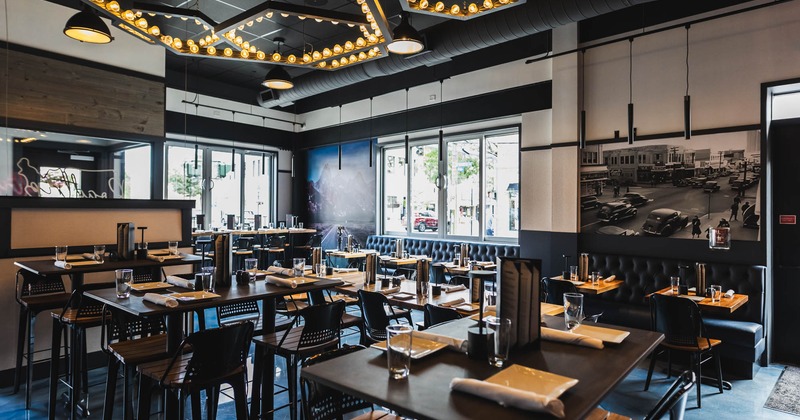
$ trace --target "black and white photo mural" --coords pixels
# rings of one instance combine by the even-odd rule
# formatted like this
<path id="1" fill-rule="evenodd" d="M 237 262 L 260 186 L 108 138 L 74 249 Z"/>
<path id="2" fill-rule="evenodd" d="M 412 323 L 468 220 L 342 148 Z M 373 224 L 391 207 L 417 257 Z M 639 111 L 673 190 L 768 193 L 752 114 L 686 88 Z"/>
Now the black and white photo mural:
<path id="1" fill-rule="evenodd" d="M 581 232 L 614 235 L 636 236 L 640 235 L 707 240 L 707 230 L 711 227 L 730 225 L 733 239 L 758 241 L 761 222 L 761 155 L 759 130 L 694 136 L 689 140 L 680 138 L 637 141 L 632 146 L 625 142 L 606 144 L 587 145 L 581 152 L 580 185 Z"/>

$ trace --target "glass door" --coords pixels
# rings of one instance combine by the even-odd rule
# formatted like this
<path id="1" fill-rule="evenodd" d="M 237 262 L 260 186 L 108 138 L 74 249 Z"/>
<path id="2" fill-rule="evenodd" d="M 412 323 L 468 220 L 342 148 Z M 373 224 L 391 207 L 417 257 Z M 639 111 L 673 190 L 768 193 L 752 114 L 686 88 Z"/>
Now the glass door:
<path id="1" fill-rule="evenodd" d="M 187 146 L 169 145 L 166 150 L 166 182 L 165 195 L 167 199 L 174 199 L 195 200 L 195 205 L 192 211 L 193 216 L 203 213 L 203 191 L 205 187 L 203 154 L 203 149 L 198 150 L 196 155 L 194 147 Z"/>
<path id="2" fill-rule="evenodd" d="M 226 227 L 227 215 L 235 215 L 238 223 L 241 216 L 242 178 L 240 174 L 242 156 L 240 152 L 211 150 L 211 182 L 209 187 L 210 191 L 210 222 L 212 227 Z"/>

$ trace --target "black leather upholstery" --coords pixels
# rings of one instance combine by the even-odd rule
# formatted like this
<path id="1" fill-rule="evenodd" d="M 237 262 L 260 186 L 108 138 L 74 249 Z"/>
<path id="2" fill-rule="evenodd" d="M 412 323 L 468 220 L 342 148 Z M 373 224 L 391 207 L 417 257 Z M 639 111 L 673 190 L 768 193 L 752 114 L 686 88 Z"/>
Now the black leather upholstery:
<path id="1" fill-rule="evenodd" d="M 598 254 L 590 254 L 590 271 L 599 271 L 604 276 L 614 275 L 626 281 L 620 288 L 597 296 L 587 296 L 586 304 L 588 312 L 603 312 L 603 322 L 639 328 L 650 329 L 650 313 L 646 295 L 669 286 L 669 276 L 680 275 L 680 266 L 692 266 L 685 271 L 684 279 L 692 288 L 695 284 L 694 262 L 645 257 Z M 758 361 L 763 354 L 766 342 L 764 328 L 766 267 L 760 266 L 706 263 L 707 284 L 720 284 L 723 292 L 732 289 L 737 293 L 749 295 L 748 303 L 730 315 L 713 316 L 703 315 L 709 336 L 723 341 L 719 350 L 723 357 L 750 362 Z"/>
<path id="2" fill-rule="evenodd" d="M 404 238 L 404 249 L 412 255 L 426 255 L 431 257 L 433 262 L 452 261 L 457 248 L 456 247 L 465 242 L 434 239 L 412 238 Z M 520 258 L 519 245 L 466 242 L 469 246 L 469 256 L 471 260 L 480 261 L 496 261 L 496 257 L 505 257 Z M 364 248 L 376 250 L 383 255 L 388 255 L 395 250 L 395 243 L 398 237 L 379 235 L 369 235 Z"/>

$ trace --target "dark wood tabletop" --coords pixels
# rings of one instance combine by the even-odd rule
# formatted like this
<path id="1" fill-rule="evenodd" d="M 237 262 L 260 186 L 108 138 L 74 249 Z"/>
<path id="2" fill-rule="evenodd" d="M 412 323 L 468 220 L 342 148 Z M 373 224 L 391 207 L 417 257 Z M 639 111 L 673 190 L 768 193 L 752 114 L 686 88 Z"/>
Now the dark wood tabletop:
<path id="1" fill-rule="evenodd" d="M 148 268 L 192 264 L 198 263 L 202 261 L 202 257 L 195 255 L 187 254 L 181 259 L 167 259 L 162 262 L 148 259 L 122 260 L 113 261 L 107 258 L 102 264 L 76 265 L 69 269 L 65 269 L 56 267 L 53 259 L 47 259 L 24 261 L 15 261 L 13 265 L 40 275 L 64 275 L 90 273 L 105 272 L 128 268 L 132 269 L 139 268 Z"/>
<path id="2" fill-rule="evenodd" d="M 401 299 L 392 294 L 386 296 L 391 304 L 406 309 L 419 310 L 423 310 L 425 305 L 429 303 L 435 305 L 459 299 L 463 299 L 464 305 L 469 303 L 470 295 L 468 289 L 447 293 L 443 291 L 440 295 L 434 296 L 430 290 L 427 297 L 416 295 L 416 282 L 408 280 L 402 280 L 400 287 L 401 296 L 414 295 L 409 299 Z M 357 296 L 357 290 L 378 291 L 392 286 L 388 280 L 380 280 L 374 285 L 364 286 L 365 272 L 354 272 L 352 273 L 343 273 L 336 275 L 343 280 L 353 284 L 339 286 L 335 288 L 336 291 L 347 296 Z M 479 308 L 475 304 L 472 311 L 459 311 L 465 314 L 472 313 Z"/>
<path id="3" fill-rule="evenodd" d="M 487 361 L 470 359 L 467 355 L 446 349 L 412 362 L 408 380 L 389 380 L 386 357 L 383 352 L 371 348 L 302 369 L 303 377 L 397 411 L 400 415 L 423 419 L 471 419 L 480 418 L 509 419 L 554 418 L 550 415 L 503 407 L 492 401 L 462 393 L 449 391 L 450 382 L 454 377 L 485 379 L 501 370 L 488 365 Z M 607 344 L 602 350 L 546 341 L 541 342 L 541 350 L 513 351 L 509 362 L 577 379 L 580 381 L 559 397 L 564 403 L 568 420 L 582 418 L 590 411 L 646 356 L 663 340 L 663 335 L 654 332 L 614 326 L 607 327 L 631 332 L 621 344 Z M 430 331 L 466 339 L 466 328 L 476 322 L 465 318 L 432 328 Z M 563 319 L 546 316 L 545 321 L 563 325 Z"/>

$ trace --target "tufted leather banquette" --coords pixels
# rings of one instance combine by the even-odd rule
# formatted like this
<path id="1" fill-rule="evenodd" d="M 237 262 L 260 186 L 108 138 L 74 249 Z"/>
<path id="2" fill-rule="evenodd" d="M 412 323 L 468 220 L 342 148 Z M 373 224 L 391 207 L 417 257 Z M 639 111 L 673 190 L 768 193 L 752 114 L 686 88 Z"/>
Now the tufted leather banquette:
<path id="1" fill-rule="evenodd" d="M 602 322 L 646 329 L 651 329 L 649 303 L 645 297 L 649 294 L 669 286 L 669 277 L 681 274 L 680 266 L 692 266 L 683 274 L 690 287 L 695 285 L 694 262 L 647 257 L 595 254 L 590 254 L 590 271 L 598 271 L 604 276 L 614 275 L 625 280 L 624 284 L 615 290 L 597 296 L 587 296 L 586 304 L 588 313 L 603 313 Z M 723 292 L 731 289 L 740 294 L 748 294 L 748 303 L 731 314 L 717 316 L 704 314 L 704 322 L 709 336 L 723 341 L 719 351 L 724 358 L 751 363 L 760 361 L 764 352 L 766 343 L 764 326 L 765 320 L 765 294 L 766 270 L 765 266 L 706 263 L 707 284 L 720 284 Z"/>
<path id="2" fill-rule="evenodd" d="M 453 261 L 455 251 L 457 246 L 465 242 L 447 240 L 416 238 L 404 238 L 404 249 L 412 255 L 426 255 L 432 258 L 433 262 Z M 467 242 L 469 246 L 470 260 L 483 261 L 495 261 L 497 257 L 508 257 L 519 258 L 519 245 Z M 396 241 L 399 237 L 380 235 L 369 235 L 364 248 L 376 250 L 383 255 L 387 255 L 394 251 Z"/>

